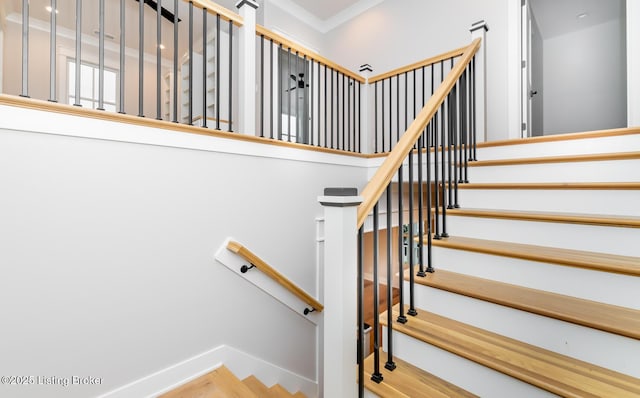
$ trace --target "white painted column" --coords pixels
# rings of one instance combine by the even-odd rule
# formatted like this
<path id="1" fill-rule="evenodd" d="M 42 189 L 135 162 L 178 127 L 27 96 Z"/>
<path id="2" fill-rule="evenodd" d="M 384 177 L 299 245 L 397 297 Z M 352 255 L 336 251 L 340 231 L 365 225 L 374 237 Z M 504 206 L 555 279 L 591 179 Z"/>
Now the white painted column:
<path id="1" fill-rule="evenodd" d="M 324 301 L 323 322 L 321 343 L 322 349 L 320 361 L 320 396 L 329 397 L 357 397 L 356 373 L 357 341 L 357 207 L 362 201 L 355 188 L 327 188 L 318 201 L 324 206 L 325 221 L 324 228 L 324 268 L 322 272 L 322 296 Z"/>
<path id="2" fill-rule="evenodd" d="M 484 142 L 487 140 L 486 127 L 486 46 L 486 33 L 488 29 L 487 23 L 483 20 L 472 24 L 470 31 L 472 40 L 479 38 L 481 39 L 481 45 L 476 54 L 475 65 L 475 84 L 476 96 L 475 100 L 476 134 L 476 142 Z"/>
<path id="3" fill-rule="evenodd" d="M 370 103 L 369 98 L 371 97 L 369 93 L 370 89 L 370 86 L 368 82 L 373 70 L 370 64 L 364 64 L 360 66 L 359 72 L 365 79 L 365 83 L 363 83 L 362 92 L 362 97 L 360 98 L 361 126 L 361 153 L 373 153 L 373 142 L 374 126 L 372 125 L 373 121 L 373 115 L 375 115 L 375 111 Z"/>
<path id="4" fill-rule="evenodd" d="M 256 12 L 258 5 L 254 0 L 240 0 L 236 5 L 244 21 L 243 26 L 239 28 L 239 70 L 238 83 L 239 91 L 238 128 L 234 130 L 240 133 L 251 135 L 255 135 L 256 129 L 256 78 L 255 74 L 256 64 L 256 46 L 255 41 L 256 33 Z"/>
<path id="5" fill-rule="evenodd" d="M 636 0 L 627 0 L 626 5 L 627 22 L 626 20 L 627 36 L 627 110 L 628 127 L 640 126 L 640 3 Z"/>

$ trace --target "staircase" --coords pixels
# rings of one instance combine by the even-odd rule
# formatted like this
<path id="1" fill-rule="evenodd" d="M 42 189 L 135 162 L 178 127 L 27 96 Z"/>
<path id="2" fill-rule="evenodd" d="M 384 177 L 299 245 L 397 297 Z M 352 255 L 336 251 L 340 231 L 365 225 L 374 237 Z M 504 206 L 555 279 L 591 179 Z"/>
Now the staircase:
<path id="1" fill-rule="evenodd" d="M 448 239 L 433 240 L 433 262 L 436 272 L 416 279 L 415 301 L 418 315 L 401 324 L 396 322 L 398 306 L 394 306 L 391 326 L 385 312 L 379 320 L 386 327 L 393 327 L 393 360 L 397 367 L 393 372 L 382 369 L 383 381 L 379 384 L 371 381 L 372 357 L 365 361 L 365 386 L 370 396 L 393 397 L 438 397 L 461 396 L 504 397 L 640 397 L 640 128 L 530 138 L 486 144 L 478 149 L 478 161 L 470 163 L 469 184 L 460 185 L 460 208 L 447 211 Z M 389 349 L 384 330 L 384 350 Z"/>
<path id="2" fill-rule="evenodd" d="M 300 392 L 292 394 L 284 388 L 278 384 L 268 387 L 255 377 L 250 376 L 241 381 L 228 368 L 223 365 L 209 373 L 195 379 L 171 391 L 160 396 L 160 398 L 272 398 L 303 398 L 306 396 Z"/>

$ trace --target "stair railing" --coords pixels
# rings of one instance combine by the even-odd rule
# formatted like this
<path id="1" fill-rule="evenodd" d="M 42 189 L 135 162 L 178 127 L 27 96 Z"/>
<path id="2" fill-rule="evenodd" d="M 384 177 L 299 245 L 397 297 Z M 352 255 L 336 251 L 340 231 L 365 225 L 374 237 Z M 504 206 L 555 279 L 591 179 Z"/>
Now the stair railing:
<path id="1" fill-rule="evenodd" d="M 361 193 L 362 201 L 357 210 L 358 242 L 358 289 L 362 292 L 364 284 L 364 234 L 371 232 L 373 239 L 372 257 L 373 265 L 373 368 L 370 372 L 370 379 L 378 383 L 384 379 L 380 369 L 379 300 L 379 258 L 385 259 L 387 275 L 387 361 L 383 366 L 391 372 L 394 368 L 393 353 L 392 318 L 397 315 L 396 322 L 405 323 L 410 319 L 406 316 L 418 315 L 414 305 L 414 276 L 422 277 L 434 270 L 431 260 L 431 239 L 440 239 L 448 236 L 446 229 L 446 210 L 458 206 L 457 184 L 466 182 L 468 161 L 473 160 L 475 152 L 475 94 L 474 57 L 480 46 L 480 39 L 475 39 L 469 46 L 446 54 L 409 70 L 381 77 L 382 85 L 388 79 L 390 88 L 394 75 L 399 88 L 400 73 L 404 75 L 405 85 L 411 73 L 413 80 L 418 72 L 424 89 L 427 78 L 433 82 L 439 77 L 441 81 L 432 94 L 403 134 L 398 133 L 397 142 L 374 176 Z M 365 380 L 364 348 L 363 295 L 358 295 L 358 364 L 359 396 L 363 397 Z M 395 222 L 392 218 L 393 211 L 397 212 L 397 248 L 399 299 L 399 311 L 394 315 L 392 293 L 394 268 L 392 236 Z M 409 304 L 405 314 L 403 284 L 406 263 L 409 274 Z M 382 228 L 386 230 L 386 255 L 380 256 L 379 236 Z M 415 219 L 415 199 L 414 184 L 418 185 L 418 220 Z M 427 220 L 422 213 L 424 184 L 426 188 Z M 380 208 L 387 209 L 384 228 L 380 227 Z M 407 234 L 402 233 L 405 212 L 409 212 Z M 397 175 L 397 197 L 394 208 L 393 177 Z M 403 192 L 404 176 L 408 177 L 408 199 Z M 415 83 L 412 90 L 414 99 L 403 104 L 416 104 L 415 95 L 417 90 Z M 426 260 L 423 253 L 423 239 L 427 239 Z M 403 202 L 408 202 L 408 211 L 403 209 Z M 386 106 L 381 104 L 382 116 Z M 399 111 L 395 116 L 396 121 L 400 116 Z M 418 176 L 414 179 L 416 167 Z"/>
<path id="2" fill-rule="evenodd" d="M 258 117 L 256 131 L 258 136 L 290 142 L 296 142 L 314 146 L 351 152 L 362 152 L 361 131 L 361 100 L 362 84 L 366 81 L 363 77 L 290 40 L 260 25 L 256 25 L 256 44 L 259 49 L 256 57 L 257 83 L 260 93 L 258 101 Z"/>
<path id="3" fill-rule="evenodd" d="M 254 268 L 260 271 L 276 282 L 309 306 L 310 307 L 304 309 L 303 314 L 307 315 L 312 312 L 322 312 L 324 307 L 321 303 L 275 269 L 243 245 L 235 241 L 229 241 L 227 244 L 227 249 L 245 259 L 249 264 L 241 267 L 241 272 L 245 273 Z"/>

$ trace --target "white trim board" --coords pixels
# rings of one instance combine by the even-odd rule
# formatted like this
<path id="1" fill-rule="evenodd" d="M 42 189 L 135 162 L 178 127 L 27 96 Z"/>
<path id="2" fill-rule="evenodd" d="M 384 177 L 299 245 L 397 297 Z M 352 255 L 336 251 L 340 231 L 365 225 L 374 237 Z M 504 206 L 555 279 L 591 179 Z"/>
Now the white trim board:
<path id="1" fill-rule="evenodd" d="M 98 398 L 120 398 L 139 397 L 152 398 L 175 388 L 224 365 L 240 379 L 253 375 L 264 384 L 268 386 L 279 384 L 292 393 L 302 391 L 307 397 L 316 397 L 318 393 L 318 384 L 314 381 L 287 370 L 227 345 L 221 345 L 212 349 L 130 383 L 99 396 Z"/>
<path id="2" fill-rule="evenodd" d="M 304 319 L 317 326 L 321 315 L 317 312 L 312 312 L 306 315 L 303 312 L 305 308 L 310 307 L 296 296 L 268 276 L 256 269 L 252 269 L 243 274 L 240 269 L 244 265 L 249 265 L 247 261 L 227 249 L 227 245 L 232 239 L 231 237 L 226 239 L 215 254 L 215 259 L 220 263 L 236 274 L 254 285 L 286 306 Z"/>

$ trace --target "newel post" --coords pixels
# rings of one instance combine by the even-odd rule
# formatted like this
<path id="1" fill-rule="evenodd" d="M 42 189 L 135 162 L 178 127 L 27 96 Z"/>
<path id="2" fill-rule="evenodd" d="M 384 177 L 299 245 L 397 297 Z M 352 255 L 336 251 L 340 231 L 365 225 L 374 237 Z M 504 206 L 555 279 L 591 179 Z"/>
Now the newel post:
<path id="1" fill-rule="evenodd" d="M 255 135 L 256 93 L 256 77 L 255 73 L 256 63 L 256 47 L 255 43 L 256 31 L 256 12 L 259 4 L 253 0 L 239 0 L 236 5 L 239 10 L 240 15 L 244 21 L 243 26 L 239 28 L 239 70 L 238 85 L 239 91 L 238 128 L 234 130 L 244 134 Z"/>
<path id="2" fill-rule="evenodd" d="M 486 142 L 486 64 L 486 33 L 489 29 L 485 21 L 481 20 L 473 24 L 470 29 L 472 39 L 481 38 L 481 44 L 475 57 L 475 86 L 476 94 L 475 98 L 476 136 L 476 142 Z"/>
<path id="3" fill-rule="evenodd" d="M 324 306 L 324 313 L 321 343 L 320 381 L 321 397 L 357 397 L 356 373 L 357 341 L 357 207 L 362 201 L 355 188 L 326 188 L 323 196 L 319 197 L 319 201 L 324 207 L 324 268 L 321 272 Z"/>

